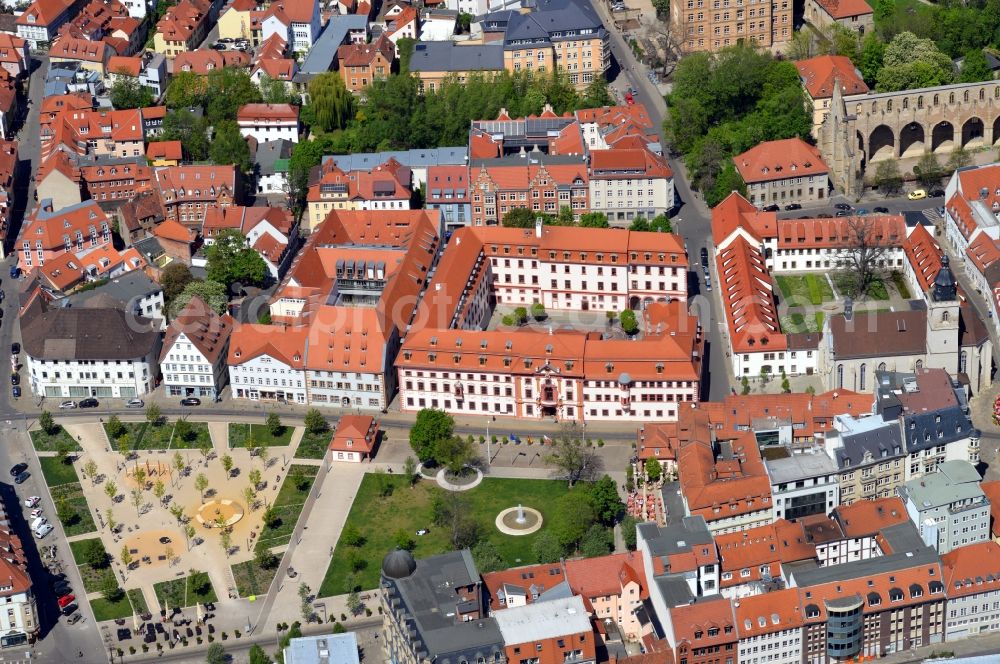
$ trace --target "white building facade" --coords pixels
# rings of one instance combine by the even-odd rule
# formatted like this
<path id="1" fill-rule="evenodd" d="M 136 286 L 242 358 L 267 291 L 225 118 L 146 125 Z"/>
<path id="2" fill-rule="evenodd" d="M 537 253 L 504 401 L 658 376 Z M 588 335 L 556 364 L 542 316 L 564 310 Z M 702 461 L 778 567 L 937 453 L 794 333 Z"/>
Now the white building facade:
<path id="1" fill-rule="evenodd" d="M 291 366 L 280 359 L 263 353 L 244 362 L 234 363 L 232 356 L 229 366 L 229 375 L 233 396 L 237 398 L 245 398 L 252 401 L 266 400 L 302 404 L 307 404 L 305 372 L 300 368 Z"/>

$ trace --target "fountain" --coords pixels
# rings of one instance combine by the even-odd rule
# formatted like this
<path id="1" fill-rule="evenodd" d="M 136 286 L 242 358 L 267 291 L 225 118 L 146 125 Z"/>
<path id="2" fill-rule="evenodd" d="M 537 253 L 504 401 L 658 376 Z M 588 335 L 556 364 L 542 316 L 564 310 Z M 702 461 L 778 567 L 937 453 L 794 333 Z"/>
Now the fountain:
<path id="1" fill-rule="evenodd" d="M 542 527 L 543 517 L 538 510 L 519 504 L 515 507 L 507 508 L 499 513 L 495 522 L 496 527 L 504 534 L 515 536 L 521 536 L 531 534 L 538 531 Z"/>
<path id="2" fill-rule="evenodd" d="M 516 523 L 522 526 L 524 526 L 527 522 L 525 515 L 523 506 L 519 503 L 517 510 L 517 516 L 515 520 Z"/>

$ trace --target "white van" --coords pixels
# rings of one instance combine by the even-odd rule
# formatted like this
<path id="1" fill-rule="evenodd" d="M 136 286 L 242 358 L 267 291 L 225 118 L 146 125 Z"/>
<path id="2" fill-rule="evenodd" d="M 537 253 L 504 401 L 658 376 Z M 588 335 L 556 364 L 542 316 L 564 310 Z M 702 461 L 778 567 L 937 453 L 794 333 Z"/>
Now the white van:
<path id="1" fill-rule="evenodd" d="M 46 523 L 41 525 L 38 529 L 34 530 L 34 536 L 39 539 L 41 539 L 48 535 L 54 528 L 51 524 Z"/>
<path id="2" fill-rule="evenodd" d="M 36 531 L 42 526 L 48 524 L 47 519 L 43 516 L 39 516 L 31 522 L 30 527 L 31 531 Z"/>

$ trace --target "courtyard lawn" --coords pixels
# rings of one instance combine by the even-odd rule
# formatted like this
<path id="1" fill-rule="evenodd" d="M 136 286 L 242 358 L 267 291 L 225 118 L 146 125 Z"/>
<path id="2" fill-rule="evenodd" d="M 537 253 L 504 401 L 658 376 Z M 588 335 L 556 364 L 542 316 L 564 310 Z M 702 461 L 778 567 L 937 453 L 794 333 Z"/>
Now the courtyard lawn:
<path id="1" fill-rule="evenodd" d="M 46 484 L 50 487 L 73 483 L 78 483 L 79 479 L 75 470 L 68 458 L 64 460 L 57 457 L 40 457 L 39 460 Z"/>
<path id="2" fill-rule="evenodd" d="M 81 451 L 82 449 L 76 440 L 60 425 L 56 425 L 55 431 L 50 434 L 40 429 L 30 431 L 30 435 L 33 446 L 37 452 L 58 452 L 61 446 L 68 450 L 75 451 Z"/>
<path id="3" fill-rule="evenodd" d="M 93 567 L 83 559 L 83 552 L 88 542 L 95 541 L 101 542 L 100 538 L 95 537 L 70 542 L 70 546 L 75 562 L 78 567 L 86 592 L 99 592 L 101 587 L 101 580 L 107 575 L 113 574 L 110 565 L 110 559 L 105 548 L 108 564 L 102 567 Z"/>
<path id="4" fill-rule="evenodd" d="M 232 566 L 232 572 L 239 596 L 244 598 L 252 596 L 262 596 L 267 593 L 277 572 L 277 565 L 270 569 L 261 568 L 254 560 L 249 560 Z"/>
<path id="5" fill-rule="evenodd" d="M 904 275 L 897 270 L 891 273 L 891 277 L 895 288 L 901 297 L 907 300 L 912 299 L 912 296 L 905 279 Z"/>
<path id="6" fill-rule="evenodd" d="M 785 300 L 792 306 L 801 305 L 808 303 L 817 306 L 823 303 L 834 299 L 833 291 L 824 275 L 812 274 L 803 275 L 777 275 L 776 280 Z"/>
<path id="7" fill-rule="evenodd" d="M 182 438 L 175 433 L 169 443 L 169 448 L 174 449 L 199 449 L 204 445 L 212 446 L 212 441 L 207 422 L 189 422 L 190 430 L 191 433 L 186 437 Z"/>
<path id="8" fill-rule="evenodd" d="M 311 433 L 307 431 L 304 433 L 296 450 L 295 458 L 310 459 L 322 459 L 326 453 L 332 436 L 332 430 L 328 430 L 317 434 Z"/>
<path id="9" fill-rule="evenodd" d="M 274 436 L 266 425 L 241 423 L 229 423 L 229 448 L 246 448 L 248 440 L 253 440 L 256 446 L 276 447 L 289 446 L 295 427 L 284 425 L 279 435 Z"/>
<path id="10" fill-rule="evenodd" d="M 89 507 L 79 482 L 71 482 L 50 487 L 50 492 L 57 509 L 61 501 L 65 501 L 69 514 L 65 520 L 60 519 L 67 537 L 96 531 L 96 527 Z"/>
<path id="11" fill-rule="evenodd" d="M 196 603 L 216 602 L 218 600 L 210 579 L 206 572 L 195 572 L 188 577 L 161 582 L 154 585 L 154 592 L 160 605 L 157 610 L 162 610 L 166 601 L 171 609 L 192 606 Z"/>
<path id="12" fill-rule="evenodd" d="M 845 297 L 854 290 L 856 275 L 852 272 L 839 272 L 832 277 L 838 291 Z M 863 299 L 881 301 L 887 301 L 889 297 L 886 285 L 880 277 L 874 277 Z"/>
<path id="13" fill-rule="evenodd" d="M 138 615 L 148 611 L 145 602 L 141 589 L 133 589 L 121 594 L 117 602 L 111 602 L 103 597 L 89 600 L 97 622 L 122 618 L 130 618 L 134 613 Z"/>
<path id="14" fill-rule="evenodd" d="M 319 592 L 319 597 L 349 593 L 348 579 L 355 575 L 357 585 L 364 589 L 377 588 L 381 559 L 396 546 L 395 534 L 401 530 L 412 536 L 416 544 L 413 554 L 417 559 L 451 550 L 448 531 L 433 524 L 433 495 L 442 490 L 431 481 L 420 481 L 410 489 L 406 479 L 398 475 L 366 474 L 346 520 L 345 529 L 352 526 L 367 538 L 361 546 L 354 547 L 338 542 Z M 495 545 L 508 566 L 535 563 L 532 546 L 539 533 L 545 532 L 546 526 L 534 534 L 518 537 L 504 535 L 495 528 L 495 518 L 504 509 L 522 504 L 539 510 L 548 523 L 547 511 L 568 489 L 565 481 L 485 478 L 479 486 L 462 494 L 469 500 L 470 513 L 480 526 L 482 535 Z M 391 495 L 382 498 L 381 482 L 389 483 L 393 488 Z M 426 536 L 415 536 L 416 531 L 425 528 L 430 531 Z"/>
<path id="15" fill-rule="evenodd" d="M 270 548 L 284 545 L 288 543 L 306 499 L 311 491 L 314 480 L 319 470 L 318 466 L 312 466 L 293 464 L 289 469 L 275 500 L 269 509 L 273 511 L 275 521 L 270 525 L 265 525 L 255 549 L 262 546 Z"/>
<path id="16" fill-rule="evenodd" d="M 144 434 L 146 427 L 149 426 L 147 422 L 122 422 L 128 437 L 130 449 L 136 449 Z M 105 432 L 113 449 L 118 451 L 119 439 L 112 436 L 108 429 L 108 424 L 104 423 Z"/>
<path id="17" fill-rule="evenodd" d="M 815 312 L 812 316 L 799 312 L 794 312 L 780 317 L 782 333 L 793 333 L 816 332 L 822 330 L 825 314 L 822 312 Z"/>

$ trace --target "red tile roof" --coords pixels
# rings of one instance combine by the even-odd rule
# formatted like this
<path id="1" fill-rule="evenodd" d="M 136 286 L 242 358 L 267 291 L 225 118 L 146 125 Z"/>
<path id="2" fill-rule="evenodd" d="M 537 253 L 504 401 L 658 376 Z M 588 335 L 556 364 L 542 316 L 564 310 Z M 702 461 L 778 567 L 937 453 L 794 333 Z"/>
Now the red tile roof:
<path id="1" fill-rule="evenodd" d="M 738 236 L 733 242 L 719 252 L 716 257 L 723 308 L 729 329 L 733 352 L 743 353 L 784 350 L 787 346 L 787 338 L 781 331 L 774 291 L 775 287 L 758 244 L 750 244 L 743 236 Z"/>
<path id="2" fill-rule="evenodd" d="M 990 503 L 991 515 L 991 531 L 994 538 L 1000 538 L 1000 480 L 982 482 L 980 486 Z"/>
<path id="3" fill-rule="evenodd" d="M 646 149 L 611 149 L 607 150 L 597 150 L 591 153 L 590 175 L 592 179 L 631 179 L 636 178 L 659 179 L 672 177 L 673 173 L 665 158 Z"/>
<path id="4" fill-rule="evenodd" d="M 99 63 L 103 65 L 113 56 L 112 50 L 107 44 L 103 42 L 67 36 L 63 36 L 50 47 L 48 54 L 50 58 L 65 59 L 83 62 Z"/>
<path id="5" fill-rule="evenodd" d="M 718 647 L 721 651 L 726 643 L 735 644 L 738 638 L 735 628 L 735 619 L 732 603 L 729 599 L 719 597 L 714 599 L 704 599 L 688 605 L 683 605 L 669 609 L 670 619 L 676 645 L 685 644 L 693 648 L 713 648 Z M 728 634 L 725 627 L 729 628 Z M 733 645 L 733 651 L 737 650 Z"/>
<path id="6" fill-rule="evenodd" d="M 192 229 L 187 228 L 178 222 L 171 219 L 167 219 L 155 227 L 153 233 L 156 237 L 167 240 L 176 242 L 193 243 L 197 237 L 197 233 Z"/>
<path id="7" fill-rule="evenodd" d="M 854 242 L 859 235 L 863 235 L 882 246 L 900 247 L 904 245 L 907 231 L 903 215 L 869 215 L 862 218 L 856 217 L 847 217 L 804 219 L 785 219 L 777 221 L 777 245 L 779 249 L 799 249 L 836 248 L 846 246 Z M 915 242 L 920 242 L 920 235 Z"/>
<path id="8" fill-rule="evenodd" d="M 156 31 L 162 35 L 167 42 L 186 42 L 191 39 L 201 24 L 208 20 L 209 3 L 204 0 L 181 0 L 175 5 L 171 6 L 156 24 Z"/>
<path id="9" fill-rule="evenodd" d="M 134 77 L 138 77 L 141 71 L 142 65 L 142 58 L 137 56 L 128 57 L 115 55 L 109 58 L 106 68 L 108 73 L 126 75 Z"/>
<path id="10" fill-rule="evenodd" d="M 863 94 L 869 92 L 868 87 L 854 65 L 847 56 L 821 55 L 809 59 L 797 61 L 796 65 L 807 91 L 812 99 L 832 98 L 835 81 L 839 81 L 843 95 Z"/>
<path id="11" fill-rule="evenodd" d="M 648 588 L 645 575 L 642 555 L 636 552 L 611 554 L 605 556 L 568 560 L 564 563 L 566 577 L 574 594 L 580 595 L 587 599 L 612 595 L 620 595 L 627 584 L 634 583 L 639 586 L 639 593 L 634 599 L 643 600 L 648 599 Z"/>
<path id="12" fill-rule="evenodd" d="M 736 627 L 741 640 L 788 630 L 798 630 L 803 626 L 804 621 L 798 598 L 798 590 L 794 587 L 742 598 L 735 605 Z"/>
<path id="13" fill-rule="evenodd" d="M 894 496 L 870 500 L 864 500 L 835 508 L 832 515 L 842 527 L 845 536 L 852 538 L 858 538 L 866 536 L 873 536 L 885 528 L 905 522 L 909 520 L 904 504 L 900 498 Z"/>
<path id="14" fill-rule="evenodd" d="M 172 160 L 183 160 L 182 142 L 178 140 L 174 141 L 158 141 L 149 143 L 147 149 L 147 158 L 151 160 L 161 159 Z"/>
<path id="15" fill-rule="evenodd" d="M 828 173 L 828 169 L 817 148 L 796 137 L 787 139 L 763 142 L 744 152 L 733 157 L 736 168 L 746 183 L 766 182 L 794 177 L 803 177 Z"/>
<path id="16" fill-rule="evenodd" d="M 294 369 L 304 369 L 304 351 L 308 334 L 308 328 L 286 328 L 274 325 L 244 324 L 237 324 L 231 336 L 227 362 L 231 366 L 245 363 L 259 356 L 266 355 L 277 360 Z"/>
<path id="17" fill-rule="evenodd" d="M 921 292 L 928 292 L 941 268 L 941 259 L 943 252 L 935 238 L 921 225 L 917 225 L 903 244 L 905 253 L 919 283 Z"/>
<path id="18" fill-rule="evenodd" d="M 219 315 L 200 298 L 195 295 L 173 319 L 165 334 L 160 357 L 160 362 L 164 361 L 181 334 L 213 365 L 217 359 L 226 349 L 233 331 L 234 321 L 229 314 Z"/>
<path id="19" fill-rule="evenodd" d="M 281 0 L 271 4 L 269 9 L 279 10 L 293 22 L 300 23 L 311 23 L 313 15 L 317 10 L 317 0 Z"/>
<path id="20" fill-rule="evenodd" d="M 732 450 L 718 453 L 713 449 L 710 432 L 706 430 L 698 438 L 682 445 L 678 453 L 678 470 L 681 488 L 690 514 L 703 516 L 708 524 L 717 520 L 771 509 L 771 494 L 770 483 L 753 432 L 746 432 L 728 442 Z M 687 410 L 681 409 L 681 416 Z"/>
<path id="21" fill-rule="evenodd" d="M 197 50 L 180 53 L 174 58 L 174 72 L 189 71 L 199 74 L 206 74 L 210 71 L 228 66 L 237 67 L 248 67 L 250 63 L 250 58 L 248 54 L 242 51 L 226 51 L 222 52 L 208 49 L 204 50 Z"/>
<path id="22" fill-rule="evenodd" d="M 238 110 L 237 117 L 237 121 L 242 122 L 269 121 L 289 122 L 290 123 L 298 121 L 299 114 L 298 107 L 288 104 L 276 104 L 252 103 L 241 106 Z"/>
<path id="23" fill-rule="evenodd" d="M 372 416 L 350 415 L 342 415 L 339 420 L 329 444 L 329 450 L 344 452 L 358 452 L 364 455 L 370 455 L 373 451 L 379 435 L 379 425 Z"/>
<path id="24" fill-rule="evenodd" d="M 818 5 L 822 8 L 834 19 L 841 19 L 872 14 L 874 13 L 871 7 L 865 0 L 815 0 Z"/>
<path id="25" fill-rule="evenodd" d="M 20 25 L 43 26 L 47 26 L 53 22 L 62 14 L 67 11 L 75 4 L 75 0 L 34 0 L 22 14 L 17 18 L 16 23 Z"/>
<path id="26" fill-rule="evenodd" d="M 778 537 L 773 523 L 730 534 L 716 535 L 715 539 L 721 562 L 720 568 L 722 572 L 731 574 L 731 579 L 720 579 L 720 588 L 726 588 L 765 580 L 761 568 L 767 570 L 768 580 L 781 577 L 781 557 Z"/>
<path id="27" fill-rule="evenodd" d="M 379 55 L 390 64 L 395 60 L 395 46 L 383 33 L 374 43 L 360 44 L 353 43 L 340 46 L 337 51 L 337 58 L 340 67 L 370 67 Z"/>
<path id="28" fill-rule="evenodd" d="M 949 599 L 987 593 L 994 595 L 1000 590 L 1000 545 L 993 541 L 983 541 L 953 549 L 941 557 L 944 574 L 945 593 Z"/>

